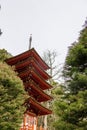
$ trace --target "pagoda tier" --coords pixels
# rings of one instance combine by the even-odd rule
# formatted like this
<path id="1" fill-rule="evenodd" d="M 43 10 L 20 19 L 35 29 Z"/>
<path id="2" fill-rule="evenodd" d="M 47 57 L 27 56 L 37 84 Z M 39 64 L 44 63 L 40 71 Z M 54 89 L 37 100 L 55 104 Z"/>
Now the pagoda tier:
<path id="1" fill-rule="evenodd" d="M 29 95 L 35 99 L 39 102 L 44 102 L 52 99 L 52 97 L 48 95 L 43 91 L 42 92 L 42 88 L 41 90 L 39 86 L 38 88 L 38 85 L 32 80 L 29 82 L 24 83 L 25 89 L 27 92 L 28 90 Z"/>
<path id="2" fill-rule="evenodd" d="M 37 115 L 35 116 L 40 116 L 45 115 L 52 114 L 52 111 L 46 108 L 39 103 L 37 101 L 30 97 L 26 103 L 25 104 L 27 107 L 27 112 L 30 111 L 28 112 L 35 113 Z"/>
<path id="3" fill-rule="evenodd" d="M 28 68 L 33 66 L 34 69 L 35 67 L 35 71 L 36 69 L 38 73 L 46 80 L 47 80 L 52 77 L 46 73 L 43 69 L 38 63 L 33 56 L 32 58 L 31 58 L 26 59 L 28 60 L 23 60 L 25 61 L 21 63 L 20 61 L 20 63 L 15 65 L 16 70 L 18 73 L 22 72 Z M 38 66 L 39 66 L 39 67 L 38 68 Z"/>
<path id="4" fill-rule="evenodd" d="M 31 69 L 26 70 L 23 72 L 19 73 L 19 77 L 23 80 L 23 82 L 29 81 L 31 79 L 37 83 L 42 90 L 44 90 L 52 88 L 52 86 L 44 80 L 42 76 L 41 77 L 38 73 L 34 72 L 36 71 L 34 70 L 30 68 Z"/>
<path id="5" fill-rule="evenodd" d="M 35 50 L 33 47 L 32 49 L 27 51 L 23 53 L 8 59 L 5 61 L 10 65 L 15 65 L 19 63 L 20 61 L 21 63 L 25 61 L 22 60 L 25 60 L 31 57 L 33 57 L 37 60 L 35 61 L 38 61 L 38 64 L 45 70 L 49 69 L 50 68 L 42 59 Z"/>

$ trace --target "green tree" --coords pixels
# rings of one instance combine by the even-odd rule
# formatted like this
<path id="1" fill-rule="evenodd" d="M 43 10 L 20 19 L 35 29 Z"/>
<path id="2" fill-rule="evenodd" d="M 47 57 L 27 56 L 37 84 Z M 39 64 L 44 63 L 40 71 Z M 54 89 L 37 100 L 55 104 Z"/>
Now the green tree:
<path id="1" fill-rule="evenodd" d="M 68 53 L 66 57 L 63 73 L 63 74 L 65 81 L 63 88 L 63 93 L 58 101 L 56 101 L 54 107 L 55 105 L 55 111 L 59 118 L 55 123 L 54 121 L 54 126 L 56 129 L 63 130 L 86 130 L 87 128 L 87 28 L 85 25 L 85 29 L 84 27 L 82 31 L 81 29 L 80 35 L 77 42 L 73 43 L 69 48 Z"/>
<path id="2" fill-rule="evenodd" d="M 0 30 L 0 37 L 2 33 L 1 30 L 0 28 Z"/>
<path id="3" fill-rule="evenodd" d="M 5 60 L 13 56 L 4 49 L 0 49 L 0 61 L 4 62 Z"/>
<path id="4" fill-rule="evenodd" d="M 13 68 L 7 65 L 5 62 L 3 62 L 3 59 L 6 59 L 5 57 L 8 57 L 9 56 L 9 54 L 8 55 L 4 55 L 4 57 L 3 57 L 3 51 L 7 53 L 7 51 L 4 50 L 0 50 L 0 128 L 1 130 L 19 130 L 20 126 L 22 122 L 23 114 L 25 110 L 25 108 L 23 107 L 23 103 L 24 103 L 25 97 L 27 97 L 25 95 L 24 87 L 22 82 L 13 69 Z M 2 59 L 1 57 L 3 57 Z M 2 56 L 1 55 L 2 54 Z M 2 53 L 1 53 L 2 52 Z"/>

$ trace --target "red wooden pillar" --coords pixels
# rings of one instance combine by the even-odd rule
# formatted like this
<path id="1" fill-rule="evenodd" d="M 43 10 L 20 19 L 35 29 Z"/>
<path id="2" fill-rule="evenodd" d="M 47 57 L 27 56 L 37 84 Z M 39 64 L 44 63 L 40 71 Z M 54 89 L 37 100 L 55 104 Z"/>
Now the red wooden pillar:
<path id="1" fill-rule="evenodd" d="M 26 114 L 24 114 L 23 123 L 23 130 L 26 130 Z"/>

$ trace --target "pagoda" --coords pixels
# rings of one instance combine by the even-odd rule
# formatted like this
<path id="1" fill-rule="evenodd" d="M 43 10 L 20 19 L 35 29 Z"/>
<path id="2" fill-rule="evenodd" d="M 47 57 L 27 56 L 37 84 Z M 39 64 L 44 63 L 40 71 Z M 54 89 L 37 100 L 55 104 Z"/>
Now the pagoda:
<path id="1" fill-rule="evenodd" d="M 31 49 L 25 52 L 11 58 L 10 58 L 6 61 L 8 65 L 15 66 L 15 71 L 18 72 L 18 76 L 20 77 L 23 82 L 24 86 L 24 89 L 28 92 L 29 96 L 29 98 L 25 101 L 24 105 L 26 106 L 26 110 L 24 114 L 23 124 L 22 122 L 20 130 L 37 130 L 38 122 L 37 121 L 38 117 L 41 116 L 47 115 L 52 113 L 52 111 L 42 105 L 42 103 L 52 99 L 52 97 L 50 95 L 46 94 L 45 90 L 53 88 L 52 87 L 47 81 L 52 77 L 46 73 L 46 70 L 51 68 L 42 60 L 42 59 L 39 55 L 34 48 Z M 40 128 L 38 130 L 41 130 L 41 126 Z"/>

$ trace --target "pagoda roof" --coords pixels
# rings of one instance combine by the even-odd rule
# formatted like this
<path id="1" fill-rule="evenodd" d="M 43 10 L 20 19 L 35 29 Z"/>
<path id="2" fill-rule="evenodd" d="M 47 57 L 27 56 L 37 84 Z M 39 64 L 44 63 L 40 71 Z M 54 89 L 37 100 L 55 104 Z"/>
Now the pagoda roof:
<path id="1" fill-rule="evenodd" d="M 32 69 L 29 69 L 24 72 L 19 73 L 19 77 L 23 80 L 24 84 L 27 80 L 33 79 L 31 80 L 35 81 L 36 85 L 37 83 L 41 89 L 44 90 L 52 88 L 52 87 L 48 82 L 44 80 L 42 76 L 41 76 L 37 73 L 36 72 L 36 71 Z"/>
<path id="2" fill-rule="evenodd" d="M 39 74 L 46 80 L 47 80 L 52 77 L 46 73 L 38 63 L 35 59 L 36 58 L 30 58 L 28 59 L 23 62 L 16 65 L 15 64 L 16 71 L 21 72 L 27 68 L 32 67 L 34 67 L 36 71 L 38 71 Z"/>
<path id="3" fill-rule="evenodd" d="M 19 62 L 21 62 L 26 59 L 30 57 L 34 57 L 38 62 L 38 65 L 39 63 L 41 67 L 45 70 L 49 69 L 50 68 L 43 60 L 39 55 L 34 48 L 31 49 L 25 52 L 13 57 L 6 60 L 7 64 L 11 65 L 15 65 Z"/>
<path id="4" fill-rule="evenodd" d="M 42 102 L 47 101 L 52 99 L 52 97 L 47 94 L 41 89 L 40 89 L 36 83 L 32 80 L 28 83 L 25 83 L 24 86 L 25 86 L 25 90 L 27 90 L 30 96 L 31 96 L 36 100 L 39 102 Z"/>
<path id="5" fill-rule="evenodd" d="M 51 114 L 52 114 L 52 111 L 46 108 L 37 102 L 37 101 L 30 97 L 28 100 L 27 105 L 28 109 L 27 107 L 27 111 L 34 113 L 38 116 L 46 115 Z"/>

